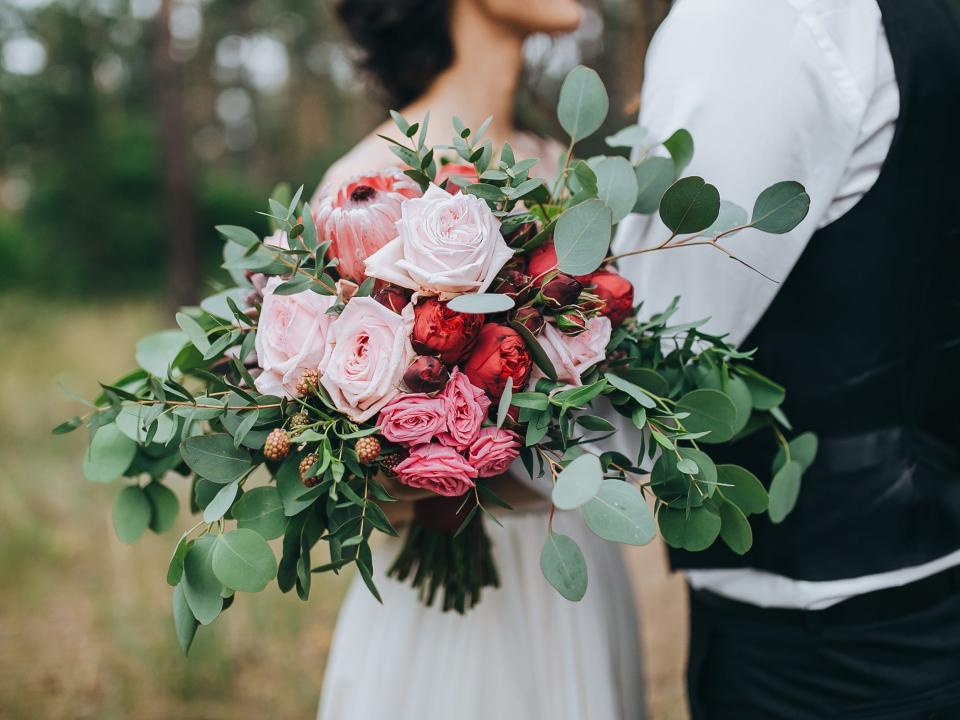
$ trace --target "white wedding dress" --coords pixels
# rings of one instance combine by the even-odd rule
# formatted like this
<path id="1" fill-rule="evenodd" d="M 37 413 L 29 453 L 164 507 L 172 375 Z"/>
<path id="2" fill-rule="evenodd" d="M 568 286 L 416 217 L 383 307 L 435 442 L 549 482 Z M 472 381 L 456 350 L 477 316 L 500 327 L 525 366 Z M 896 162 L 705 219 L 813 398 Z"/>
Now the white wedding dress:
<path id="1" fill-rule="evenodd" d="M 553 529 L 573 537 L 584 551 L 588 567 L 588 590 L 583 600 L 575 604 L 561 597 L 548 583 L 539 569 L 539 553 L 546 535 L 546 512 L 512 512 L 502 517 L 503 527 L 486 521 L 500 578 L 500 588 L 484 590 L 480 604 L 462 616 L 422 605 L 410 585 L 385 576 L 402 543 L 392 537 L 374 549 L 375 580 L 384 602 L 380 605 L 356 576 L 341 610 L 328 659 L 318 720 L 362 720 L 385 717 L 394 720 L 603 720 L 639 719 L 644 716 L 641 665 L 633 598 L 619 546 L 594 536 L 576 513 L 556 513 Z"/>

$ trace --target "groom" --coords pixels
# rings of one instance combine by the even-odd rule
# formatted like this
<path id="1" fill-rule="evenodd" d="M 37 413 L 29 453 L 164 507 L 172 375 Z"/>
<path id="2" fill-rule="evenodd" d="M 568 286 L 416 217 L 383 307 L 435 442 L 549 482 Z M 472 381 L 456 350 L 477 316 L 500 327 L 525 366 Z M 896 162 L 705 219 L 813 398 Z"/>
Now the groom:
<path id="1" fill-rule="evenodd" d="M 621 267 L 653 310 L 665 306 L 680 287 L 682 322 L 708 316 L 743 348 L 757 348 L 756 368 L 787 387 L 786 414 L 798 431 L 814 430 L 820 438 L 819 456 L 805 475 L 796 510 L 780 525 L 755 519 L 753 550 L 741 557 L 720 546 L 699 554 L 671 552 L 672 566 L 685 571 L 690 589 L 691 633 L 687 691 L 695 720 L 858 718 L 881 720 L 960 717 L 960 259 L 960 5 L 954 0 L 679 0 L 655 37 L 647 60 L 640 121 L 659 139 L 684 126 L 699 143 L 694 161 L 684 174 L 701 175 L 731 193 L 729 199 L 749 208 L 760 189 L 784 177 L 804 183 L 812 199 L 808 220 L 784 237 L 739 236 L 729 243 L 735 253 L 782 283 L 776 285 L 705 248 L 627 258 Z M 719 461 L 742 464 L 768 480 L 774 448 L 758 436 L 734 444 Z M 634 218 L 620 230 L 617 252 L 655 244 L 669 234 L 656 219 Z"/>

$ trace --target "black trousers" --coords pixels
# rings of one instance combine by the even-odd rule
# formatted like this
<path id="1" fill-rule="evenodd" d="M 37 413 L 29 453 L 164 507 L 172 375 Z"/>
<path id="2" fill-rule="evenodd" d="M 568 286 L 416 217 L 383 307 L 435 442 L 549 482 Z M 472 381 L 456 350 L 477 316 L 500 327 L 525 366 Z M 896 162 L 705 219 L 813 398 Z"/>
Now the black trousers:
<path id="1" fill-rule="evenodd" d="M 691 591 L 691 643 L 688 667 L 688 692 L 693 720 L 818 720 L 830 718 L 882 720 L 954 720 L 960 717 L 960 591 L 941 595 L 930 604 L 887 618 L 857 618 L 855 613 L 828 614 L 822 611 L 771 611 L 724 599 L 707 592 Z"/>

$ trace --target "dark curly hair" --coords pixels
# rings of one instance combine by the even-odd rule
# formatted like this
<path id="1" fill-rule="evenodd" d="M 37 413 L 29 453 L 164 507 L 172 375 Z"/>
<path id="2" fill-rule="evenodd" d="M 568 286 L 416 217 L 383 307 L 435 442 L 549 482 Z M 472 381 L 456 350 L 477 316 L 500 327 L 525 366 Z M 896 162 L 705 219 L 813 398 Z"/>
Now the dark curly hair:
<path id="1" fill-rule="evenodd" d="M 386 99 L 394 108 L 406 105 L 422 94 L 438 74 L 451 65 L 454 50 L 450 33 L 450 0 L 340 0 L 336 10 L 353 40 L 363 52 L 362 67 L 373 75 L 387 95 Z"/>

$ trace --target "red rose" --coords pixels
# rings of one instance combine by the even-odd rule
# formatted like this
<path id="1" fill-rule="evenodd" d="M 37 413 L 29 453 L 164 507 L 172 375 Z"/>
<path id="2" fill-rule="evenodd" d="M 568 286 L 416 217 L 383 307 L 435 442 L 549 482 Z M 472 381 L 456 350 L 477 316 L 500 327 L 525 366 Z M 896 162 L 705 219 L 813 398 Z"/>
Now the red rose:
<path id="1" fill-rule="evenodd" d="M 421 355 L 437 355 L 445 365 L 455 364 L 468 354 L 473 346 L 483 323 L 484 316 L 480 314 L 459 313 L 448 308 L 446 303 L 430 298 L 415 306 L 415 317 L 411 340 L 414 349 Z"/>
<path id="2" fill-rule="evenodd" d="M 544 302 L 549 306 L 557 308 L 573 304 L 578 298 L 583 286 L 577 279 L 565 273 L 559 273 L 541 286 L 541 296 Z"/>
<path id="3" fill-rule="evenodd" d="M 412 293 L 407 289 L 392 285 L 390 285 L 378 291 L 374 296 L 375 300 L 398 314 L 402 312 L 403 308 L 408 304 Z"/>
<path id="4" fill-rule="evenodd" d="M 482 327 L 475 347 L 462 369 L 473 385 L 482 388 L 496 400 L 503 394 L 508 377 L 513 377 L 513 389 L 518 391 L 525 386 L 531 371 L 531 357 L 523 339 L 516 331 L 509 327 L 492 323 L 488 323 Z"/>
<path id="5" fill-rule="evenodd" d="M 541 285 L 548 274 L 556 270 L 558 262 L 553 240 L 550 240 L 534 250 L 528 255 L 527 273 L 534 278 L 537 285 Z"/>
<path id="6" fill-rule="evenodd" d="M 518 322 L 526 327 L 529 331 L 535 335 L 539 334 L 543 328 L 545 321 L 542 313 L 536 307 L 530 306 L 524 306 L 515 311 L 511 317 L 511 321 Z"/>
<path id="7" fill-rule="evenodd" d="M 409 365 L 403 376 L 405 385 L 415 393 L 428 393 L 437 391 L 443 388 L 449 379 L 449 373 L 441 361 L 435 357 L 429 356 L 419 356 Z"/>
<path id="8" fill-rule="evenodd" d="M 602 315 L 608 316 L 614 326 L 619 325 L 632 315 L 634 300 L 634 290 L 632 284 L 622 276 L 612 271 L 604 270 L 599 270 L 587 276 L 586 283 L 594 286 L 593 293 L 603 300 L 604 304 L 600 309 Z"/>
<path id="9" fill-rule="evenodd" d="M 465 185 L 478 182 L 478 178 L 475 167 L 471 165 L 453 163 L 439 166 L 434 183 L 437 185 L 442 186 L 451 194 L 456 194 L 461 191 L 461 185 Z M 443 186 L 443 180 L 447 181 L 445 186 Z"/>
<path id="10" fill-rule="evenodd" d="M 490 292 L 507 295 L 515 301 L 520 302 L 529 295 L 530 285 L 530 277 L 517 270 L 511 270 L 503 271 L 502 269 L 491 285 Z"/>

